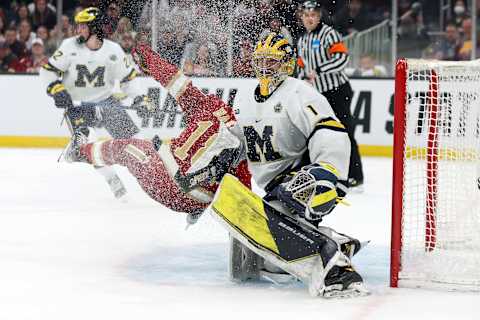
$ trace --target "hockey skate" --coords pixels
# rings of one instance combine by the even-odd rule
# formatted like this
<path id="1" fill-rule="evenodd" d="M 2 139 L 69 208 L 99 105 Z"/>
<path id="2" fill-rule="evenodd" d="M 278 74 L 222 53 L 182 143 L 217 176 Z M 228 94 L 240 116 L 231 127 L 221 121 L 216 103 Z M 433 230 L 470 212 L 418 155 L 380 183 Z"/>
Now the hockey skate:
<path id="1" fill-rule="evenodd" d="M 78 162 L 87 162 L 87 158 L 80 153 L 80 146 L 84 144 L 88 143 L 88 129 L 84 130 L 78 130 L 74 132 L 72 137 L 70 141 L 62 153 L 60 159 L 64 159 L 62 160 L 69 163 Z"/>
<path id="2" fill-rule="evenodd" d="M 322 295 L 325 298 L 351 298 L 361 296 L 365 296 L 369 294 L 368 290 L 363 283 L 362 277 L 356 272 L 352 266 L 333 266 L 325 278 L 324 283 L 325 286 Z"/>

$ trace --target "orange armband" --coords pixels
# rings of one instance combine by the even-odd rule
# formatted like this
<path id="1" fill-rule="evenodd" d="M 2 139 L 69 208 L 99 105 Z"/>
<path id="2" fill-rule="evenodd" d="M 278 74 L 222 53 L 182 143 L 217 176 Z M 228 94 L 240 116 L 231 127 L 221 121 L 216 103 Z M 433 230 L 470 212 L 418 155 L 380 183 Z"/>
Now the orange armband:
<path id="1" fill-rule="evenodd" d="M 329 49 L 329 54 L 332 55 L 336 53 L 348 53 L 348 52 L 347 48 L 343 42 L 339 42 L 332 45 Z"/>
<path id="2" fill-rule="evenodd" d="M 300 57 L 297 58 L 297 63 L 298 67 L 303 69 L 305 66 L 302 58 Z"/>

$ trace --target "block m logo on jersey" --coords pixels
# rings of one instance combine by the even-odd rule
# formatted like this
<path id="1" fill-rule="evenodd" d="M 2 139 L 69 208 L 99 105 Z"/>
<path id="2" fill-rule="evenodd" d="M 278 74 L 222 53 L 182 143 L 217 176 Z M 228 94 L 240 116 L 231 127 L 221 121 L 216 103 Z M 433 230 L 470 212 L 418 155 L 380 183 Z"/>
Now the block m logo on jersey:
<path id="1" fill-rule="evenodd" d="M 273 130 L 272 126 L 265 126 L 263 130 L 262 136 L 260 136 L 253 126 L 245 126 L 243 129 L 246 140 L 247 148 L 247 156 L 251 162 L 269 161 L 273 161 L 278 160 L 282 158 L 280 154 L 275 150 L 272 140 L 274 137 Z"/>
<path id="2" fill-rule="evenodd" d="M 75 87 L 86 87 L 87 83 L 84 78 L 91 84 L 95 87 L 101 87 L 105 86 L 104 77 L 105 79 L 105 67 L 103 66 L 97 67 L 91 74 L 86 65 L 76 65 L 77 75 L 77 79 L 75 82 Z"/>

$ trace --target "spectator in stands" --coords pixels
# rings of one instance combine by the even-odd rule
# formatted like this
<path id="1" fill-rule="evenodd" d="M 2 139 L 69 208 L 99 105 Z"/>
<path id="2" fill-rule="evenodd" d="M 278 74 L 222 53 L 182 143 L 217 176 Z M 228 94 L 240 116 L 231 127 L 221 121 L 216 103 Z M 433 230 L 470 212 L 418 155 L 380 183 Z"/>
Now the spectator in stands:
<path id="1" fill-rule="evenodd" d="M 358 69 L 354 70 L 353 76 L 368 77 L 386 77 L 387 75 L 387 71 L 385 67 L 381 65 L 376 64 L 375 60 L 371 55 L 365 54 L 360 57 L 359 65 Z"/>
<path id="2" fill-rule="evenodd" d="M 17 60 L 16 56 L 11 52 L 9 45 L 5 42 L 0 42 L 0 73 L 13 72 L 15 71 L 12 67 L 14 63 L 15 64 Z"/>
<path id="3" fill-rule="evenodd" d="M 135 43 L 138 44 L 150 44 L 149 35 L 148 31 L 143 30 L 139 32 L 138 32 L 135 37 Z"/>
<path id="4" fill-rule="evenodd" d="M 31 22 L 31 19 L 27 6 L 24 4 L 20 5 L 19 5 L 16 11 L 16 13 L 13 19 L 11 20 L 10 25 L 10 26 L 14 26 L 18 27 L 22 21 L 26 21 L 24 20 Z"/>
<path id="5" fill-rule="evenodd" d="M 458 51 L 458 59 L 461 60 L 470 60 L 471 58 L 473 46 L 471 34 L 472 34 L 472 22 L 471 18 L 467 18 L 462 21 L 463 36 L 462 43 Z"/>
<path id="6" fill-rule="evenodd" d="M 238 54 L 235 58 L 233 64 L 233 73 L 235 77 L 245 77 L 247 78 L 252 77 L 256 77 L 251 63 L 252 59 L 253 48 L 253 44 L 250 40 L 244 39 L 240 44 L 240 49 Z"/>
<path id="7" fill-rule="evenodd" d="M 422 50 L 428 46 L 430 42 L 428 36 L 427 29 L 424 24 L 422 4 L 417 1 L 413 2 L 405 12 L 405 5 L 409 6 L 409 1 L 403 0 L 400 3 L 402 13 L 399 19 L 398 36 L 398 49 L 399 55 L 411 58 L 418 58 L 421 56 Z"/>
<path id="8" fill-rule="evenodd" d="M 184 50 L 187 44 L 187 39 L 183 37 L 182 33 L 177 33 L 172 25 L 166 24 L 159 34 L 159 40 L 157 49 L 160 54 L 163 57 L 171 63 L 177 66 L 180 66 L 182 58 L 184 55 Z"/>
<path id="9" fill-rule="evenodd" d="M 288 29 L 290 34 L 293 39 L 293 43 L 295 44 L 298 36 L 301 32 L 303 27 L 301 23 L 297 18 L 296 13 L 299 1 L 300 0 L 272 0 L 272 4 L 278 13 L 284 27 Z"/>
<path id="10" fill-rule="evenodd" d="M 6 18 L 2 11 L 1 13 L 0 11 L 0 42 L 4 42 L 5 40 L 4 33 L 5 35 L 6 25 Z"/>
<path id="11" fill-rule="evenodd" d="M 72 16 L 74 17 L 75 16 L 81 11 L 85 8 L 82 6 L 76 6 L 74 9 Z M 99 6 L 94 6 L 97 7 Z"/>
<path id="12" fill-rule="evenodd" d="M 283 34 L 288 41 L 291 45 L 295 45 L 294 41 L 293 43 L 293 38 L 290 32 L 283 24 L 281 19 L 278 15 L 274 15 L 270 20 L 268 28 L 264 29 L 260 36 L 260 38 L 262 38 L 272 32 Z"/>
<path id="13" fill-rule="evenodd" d="M 454 19 L 453 19 L 457 27 L 461 29 L 463 24 L 463 22 L 467 17 L 468 19 L 468 13 L 465 4 L 463 0 L 458 0 L 454 2 L 456 3 L 453 7 L 453 11 Z"/>
<path id="14" fill-rule="evenodd" d="M 7 15 L 5 10 L 1 5 L 0 8 L 0 20 L 3 21 L 4 24 L 2 25 L 6 26 Z M 0 27 L 0 31 L 1 33 L 1 29 Z"/>
<path id="15" fill-rule="evenodd" d="M 234 29 L 236 34 L 234 35 L 235 39 L 243 39 L 247 38 L 253 41 L 257 41 L 262 31 L 268 28 L 269 21 L 278 14 L 274 9 L 269 0 L 262 0 L 258 1 L 252 0 L 246 0 L 248 1 L 240 2 L 234 10 Z M 234 42 L 238 43 L 238 40 Z"/>
<path id="16" fill-rule="evenodd" d="M 374 23 L 369 9 L 363 1 L 364 0 L 351 0 L 349 4 L 344 6 L 335 17 L 334 22 L 336 28 L 342 35 L 346 35 L 351 33 L 355 31 L 361 31 L 371 27 Z"/>
<path id="17" fill-rule="evenodd" d="M 233 11 L 233 23 L 234 37 L 235 43 L 239 43 L 241 39 L 249 39 L 252 41 L 256 41 L 256 39 L 251 31 L 254 27 L 256 12 L 254 4 L 254 0 L 246 0 L 238 3 L 238 4 Z"/>
<path id="18" fill-rule="evenodd" d="M 131 53 L 132 50 L 135 45 L 135 39 L 133 35 L 133 33 L 129 32 L 125 32 L 127 33 L 123 33 L 121 40 L 120 39 L 119 43 L 124 51 L 127 55 Z"/>
<path id="19" fill-rule="evenodd" d="M 131 34 L 133 31 L 133 26 L 129 18 L 125 17 L 121 17 L 119 21 L 116 29 L 113 35 L 112 36 L 112 40 L 119 43 L 122 41 L 124 34 L 129 33 Z"/>
<path id="20" fill-rule="evenodd" d="M 443 38 L 436 44 L 433 45 L 433 56 L 432 58 L 440 60 L 449 60 L 451 61 L 458 60 L 458 53 L 461 43 L 460 37 L 456 24 L 452 22 L 447 24 Z"/>
<path id="21" fill-rule="evenodd" d="M 35 4 L 32 16 L 32 23 L 35 30 L 39 25 L 44 25 L 50 30 L 54 28 L 56 24 L 56 15 L 54 11 L 47 6 L 46 0 L 35 0 Z"/>
<path id="22" fill-rule="evenodd" d="M 30 15 L 34 15 L 32 14 L 34 13 L 36 4 L 35 1 L 28 5 L 28 10 Z M 46 1 L 47 3 L 47 7 L 52 11 L 55 13 L 56 13 L 56 8 L 53 4 Z M 51 0 L 50 2 L 52 2 Z"/>
<path id="23" fill-rule="evenodd" d="M 26 68 L 26 72 L 31 73 L 38 73 L 41 67 L 48 62 L 48 58 L 45 52 L 44 44 L 42 40 L 43 39 L 37 38 L 33 41 L 32 47 L 31 54 L 32 52 L 30 63 L 27 69 Z"/>
<path id="24" fill-rule="evenodd" d="M 15 21 L 17 14 L 18 6 L 19 8 L 19 3 L 15 1 L 4 1 L 4 2 L 3 6 L 1 6 L 3 9 L 3 13 L 5 16 L 7 24 L 6 22 L 6 27 L 11 26 L 14 21 Z M 0 0 L 1 3 L 2 0 Z"/>
<path id="25" fill-rule="evenodd" d="M 8 27 L 5 33 L 5 41 L 14 55 L 19 58 L 23 57 L 27 55 L 27 50 L 25 45 L 17 39 L 17 29 L 14 27 Z"/>
<path id="26" fill-rule="evenodd" d="M 104 31 L 107 38 L 111 38 L 117 27 L 120 17 L 120 9 L 119 5 L 114 2 L 110 3 L 107 10 L 106 21 L 103 27 L 103 31 Z"/>
<path id="27" fill-rule="evenodd" d="M 215 52 L 210 43 L 210 47 L 208 44 L 203 43 L 198 46 L 194 56 L 186 60 L 184 66 L 183 70 L 186 75 L 199 76 L 218 76 L 220 73 L 218 69 L 218 65 L 216 63 Z"/>
<path id="28" fill-rule="evenodd" d="M 51 56 L 55 51 L 57 47 L 56 43 L 50 37 L 48 30 L 45 26 L 39 26 L 37 29 L 36 34 L 36 38 L 42 39 L 44 46 L 45 53 L 47 56 Z"/>
<path id="29" fill-rule="evenodd" d="M 32 32 L 32 28 L 31 24 L 27 20 L 23 20 L 20 24 L 19 27 L 18 36 L 18 40 L 25 44 L 27 50 L 31 50 L 32 45 L 33 41 L 36 37 L 36 33 Z"/>
<path id="30" fill-rule="evenodd" d="M 70 18 L 66 15 L 62 15 L 60 27 L 56 25 L 53 30 L 50 31 L 50 37 L 54 43 L 59 43 L 64 39 L 71 37 L 74 35 L 74 29 L 70 21 Z"/>

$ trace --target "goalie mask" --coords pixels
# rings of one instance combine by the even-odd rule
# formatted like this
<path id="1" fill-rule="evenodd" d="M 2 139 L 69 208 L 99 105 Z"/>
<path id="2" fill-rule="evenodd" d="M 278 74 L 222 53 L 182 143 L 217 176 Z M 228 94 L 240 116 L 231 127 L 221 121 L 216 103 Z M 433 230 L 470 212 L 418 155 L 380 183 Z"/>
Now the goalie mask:
<path id="1" fill-rule="evenodd" d="M 89 36 L 86 38 L 81 35 L 76 40 L 81 44 L 87 42 L 92 35 L 96 35 L 99 40 L 103 41 L 104 36 L 103 27 L 103 23 L 104 19 L 101 10 L 95 7 L 89 7 L 76 14 L 74 20 L 77 25 L 84 24 L 88 25 L 89 31 Z"/>
<path id="2" fill-rule="evenodd" d="M 274 33 L 271 33 L 263 39 L 259 41 L 254 51 L 252 60 L 253 68 L 259 81 L 260 93 L 263 96 L 269 96 L 287 77 L 293 73 L 295 65 L 295 55 L 292 47 L 283 35 Z"/>

